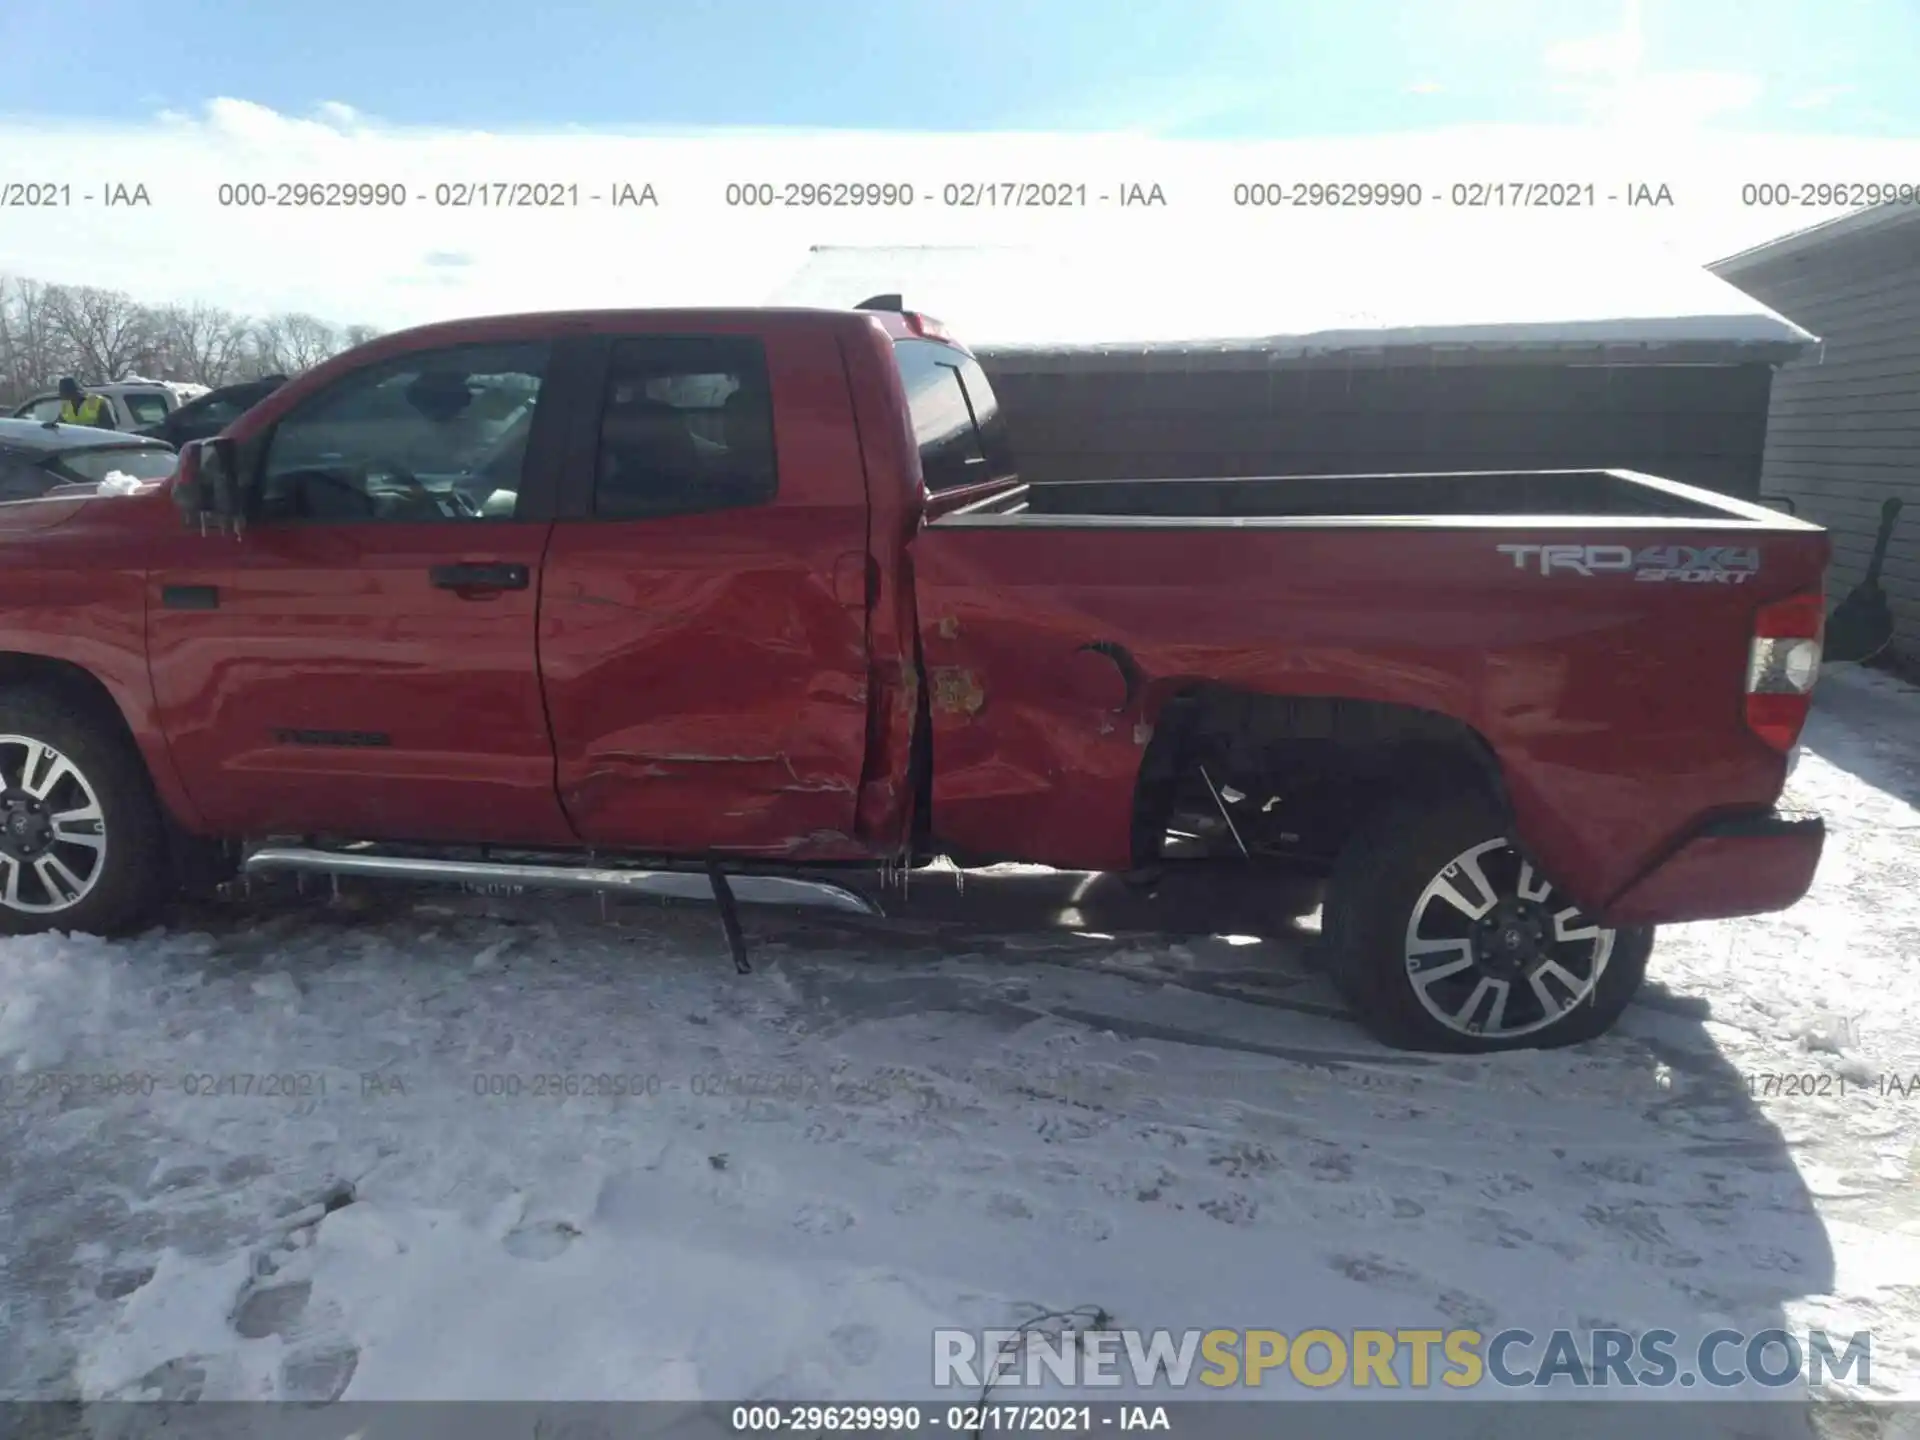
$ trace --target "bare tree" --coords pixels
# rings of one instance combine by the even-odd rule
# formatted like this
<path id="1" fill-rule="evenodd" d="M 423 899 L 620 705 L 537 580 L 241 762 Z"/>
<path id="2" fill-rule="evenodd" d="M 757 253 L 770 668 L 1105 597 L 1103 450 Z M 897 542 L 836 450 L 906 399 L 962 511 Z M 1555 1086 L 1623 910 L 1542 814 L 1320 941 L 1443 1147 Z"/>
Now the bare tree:
<path id="1" fill-rule="evenodd" d="M 275 373 L 292 375 L 378 334 L 369 325 L 335 326 L 310 314 L 294 313 L 255 319 L 207 304 L 146 307 L 122 293 L 84 287 L 64 287 L 0 273 L 0 401 L 8 409 L 31 396 L 51 389 L 59 376 L 72 373 L 88 384 L 110 382 L 134 372 L 156 379 L 185 380 L 213 387 Z"/>
<path id="2" fill-rule="evenodd" d="M 0 384 L 13 405 L 50 386 L 58 375 L 74 367 L 76 356 L 55 321 L 50 287 L 35 280 L 16 277 L 0 277 Z"/>
<path id="3" fill-rule="evenodd" d="M 173 306 L 161 311 L 158 324 L 166 356 L 161 368 L 174 372 L 166 378 L 181 378 L 213 388 L 236 380 L 249 345 L 249 321 L 223 308 L 199 303 L 189 306 Z"/>
<path id="4" fill-rule="evenodd" d="M 316 364 L 343 349 L 343 337 L 335 327 L 322 320 L 304 313 L 289 313 L 267 318 L 255 327 L 254 338 L 256 354 L 268 373 L 294 374 Z"/>
<path id="5" fill-rule="evenodd" d="M 53 286 L 47 290 L 54 325 L 69 344 L 89 383 L 117 380 L 132 369 L 138 360 L 152 356 L 156 337 L 153 314 L 124 293 L 89 287 Z"/>

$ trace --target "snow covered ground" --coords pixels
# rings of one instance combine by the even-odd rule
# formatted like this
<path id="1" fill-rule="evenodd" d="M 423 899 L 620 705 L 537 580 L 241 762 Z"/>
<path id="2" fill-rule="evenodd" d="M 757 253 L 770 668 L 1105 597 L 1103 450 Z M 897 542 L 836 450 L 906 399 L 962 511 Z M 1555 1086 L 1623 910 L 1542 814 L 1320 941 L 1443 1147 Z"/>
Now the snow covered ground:
<path id="1" fill-rule="evenodd" d="M 1872 1329 L 1874 1393 L 1920 1395 L 1920 1096 L 1880 1090 L 1920 1070 L 1920 691 L 1859 671 L 1829 678 L 1793 786 L 1833 827 L 1814 895 L 1787 915 L 1672 930 L 1657 949 L 1649 990 L 1612 1037 L 1579 1051 L 1466 1060 L 1393 1055 L 1351 1026 L 1284 927 L 1169 898 L 1148 902 L 1068 877 L 1013 872 L 916 883 L 905 917 L 872 922 L 747 912 L 756 973 L 736 977 L 711 912 L 367 889 L 200 914 L 127 945 L 53 937 L 0 940 L 0 1396 L 15 1398 L 555 1399 L 932 1398 L 931 1330 L 1012 1326 L 1043 1312 L 1098 1308 L 1126 1327 L 1461 1326 Z M 1847 1077 L 1847 1094 L 1766 1094 L 1772 1075 Z"/>

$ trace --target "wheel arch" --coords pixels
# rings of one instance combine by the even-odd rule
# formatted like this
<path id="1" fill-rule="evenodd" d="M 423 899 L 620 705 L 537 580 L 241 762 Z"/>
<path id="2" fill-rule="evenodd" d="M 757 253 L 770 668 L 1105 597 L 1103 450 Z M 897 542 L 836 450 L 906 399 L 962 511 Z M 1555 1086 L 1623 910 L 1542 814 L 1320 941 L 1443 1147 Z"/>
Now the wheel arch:
<path id="1" fill-rule="evenodd" d="M 1157 709 L 1154 729 L 1136 776 L 1130 843 L 1136 866 L 1150 864 L 1181 783 L 1197 765 L 1211 761 L 1223 771 L 1212 778 L 1223 781 L 1287 752 L 1279 768 L 1287 777 L 1351 789 L 1345 823 L 1355 829 L 1383 807 L 1420 795 L 1444 796 L 1465 789 L 1480 793 L 1507 815 L 1513 813 L 1506 776 L 1496 751 L 1481 731 L 1456 717 L 1419 706 L 1322 694 L 1284 695 L 1199 680 L 1172 689 Z"/>
<path id="2" fill-rule="evenodd" d="M 127 695 L 122 687 L 83 664 L 43 653 L 16 649 L 0 649 L 0 694 L 10 689 L 34 689 L 55 693 L 113 728 L 140 756 L 144 770 L 170 829 L 185 835 L 199 833 L 200 818 L 173 769 L 171 756 L 152 710 L 149 695 Z"/>

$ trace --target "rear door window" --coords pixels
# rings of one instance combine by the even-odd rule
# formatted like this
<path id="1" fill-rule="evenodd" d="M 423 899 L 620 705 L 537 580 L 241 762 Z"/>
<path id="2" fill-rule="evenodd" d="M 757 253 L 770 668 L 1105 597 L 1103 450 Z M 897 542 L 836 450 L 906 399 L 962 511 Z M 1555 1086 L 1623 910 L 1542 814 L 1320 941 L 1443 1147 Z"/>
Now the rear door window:
<path id="1" fill-rule="evenodd" d="M 960 349 L 932 341 L 905 339 L 895 342 L 895 353 L 906 391 L 925 484 L 935 492 L 1010 475 L 1015 468 L 997 398 L 980 364 Z"/>
<path id="2" fill-rule="evenodd" d="M 611 347 L 601 419 L 593 504 L 594 518 L 617 521 L 765 505 L 776 495 L 777 479 L 771 394 L 764 348 L 756 338 L 718 337 L 638 337 L 616 340 Z"/>

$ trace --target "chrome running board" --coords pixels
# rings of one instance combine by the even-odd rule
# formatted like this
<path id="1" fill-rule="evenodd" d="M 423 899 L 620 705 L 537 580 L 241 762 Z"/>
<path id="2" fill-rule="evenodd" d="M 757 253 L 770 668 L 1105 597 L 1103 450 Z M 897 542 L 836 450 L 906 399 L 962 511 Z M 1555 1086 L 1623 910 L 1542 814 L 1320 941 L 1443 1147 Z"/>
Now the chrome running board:
<path id="1" fill-rule="evenodd" d="M 636 894 L 713 903 L 719 899 L 714 874 L 722 874 L 732 897 L 746 903 L 805 906 L 876 916 L 883 913 L 877 904 L 849 888 L 822 881 L 785 876 L 701 870 L 654 870 L 544 864 L 444 860 L 270 845 L 251 852 L 241 864 L 245 875 L 285 872 L 488 886 L 516 886 L 596 893 Z"/>

